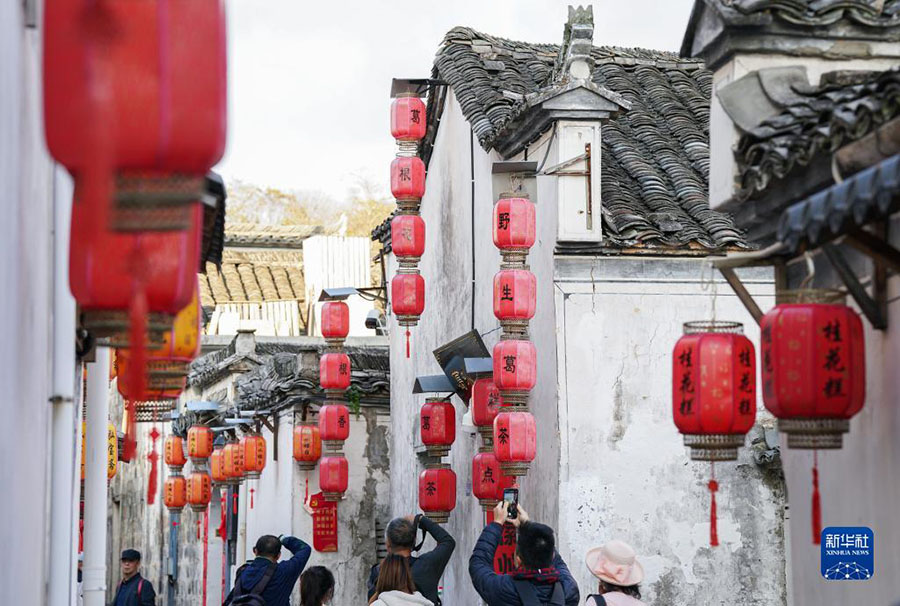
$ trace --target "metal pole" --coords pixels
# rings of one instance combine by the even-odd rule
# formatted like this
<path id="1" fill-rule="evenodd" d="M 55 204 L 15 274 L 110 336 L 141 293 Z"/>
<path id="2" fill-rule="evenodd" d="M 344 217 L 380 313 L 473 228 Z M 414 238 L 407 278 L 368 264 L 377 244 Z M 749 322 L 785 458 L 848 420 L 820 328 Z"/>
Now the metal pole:
<path id="1" fill-rule="evenodd" d="M 107 434 L 109 403 L 108 392 L 108 383 L 110 352 L 108 348 L 100 347 L 96 349 L 96 361 L 88 365 L 87 376 L 86 462 L 85 470 L 84 539 L 83 588 L 84 606 L 104 606 L 106 589 L 107 525 Z"/>

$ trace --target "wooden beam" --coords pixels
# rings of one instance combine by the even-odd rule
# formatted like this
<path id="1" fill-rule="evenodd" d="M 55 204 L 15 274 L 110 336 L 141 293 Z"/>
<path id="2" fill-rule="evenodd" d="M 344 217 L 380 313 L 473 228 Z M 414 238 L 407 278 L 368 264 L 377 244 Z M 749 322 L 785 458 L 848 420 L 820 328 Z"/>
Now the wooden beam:
<path id="1" fill-rule="evenodd" d="M 734 269 L 720 267 L 719 271 L 732 288 L 739 299 L 757 323 L 758 325 L 763 317 L 763 313 L 737 275 Z"/>
<path id="2" fill-rule="evenodd" d="M 900 251 L 892 246 L 884 239 L 864 230 L 859 229 L 852 231 L 845 236 L 844 241 L 851 246 L 866 255 L 872 258 L 876 263 L 880 263 L 898 273 L 900 273 Z"/>
<path id="3" fill-rule="evenodd" d="M 887 325 L 885 317 L 881 314 L 877 304 L 869 295 L 838 248 L 833 244 L 827 243 L 820 247 L 852 296 L 874 328 L 884 330 Z"/>

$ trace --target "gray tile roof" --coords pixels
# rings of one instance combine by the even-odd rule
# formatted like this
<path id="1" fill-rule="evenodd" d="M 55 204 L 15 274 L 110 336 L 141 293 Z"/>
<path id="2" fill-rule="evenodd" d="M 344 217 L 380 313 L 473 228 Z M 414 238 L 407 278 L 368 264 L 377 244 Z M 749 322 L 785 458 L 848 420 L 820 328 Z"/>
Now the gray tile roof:
<path id="1" fill-rule="evenodd" d="M 666 247 L 711 249 L 746 245 L 745 239 L 729 217 L 708 208 L 709 147 L 708 142 L 709 104 L 712 76 L 699 60 L 681 59 L 677 54 L 643 49 L 594 47 L 590 56 L 594 59 L 593 82 L 619 94 L 632 106 L 604 126 L 602 134 L 602 208 L 605 246 Z M 548 84 L 560 48 L 555 45 L 517 42 L 487 35 L 462 26 L 447 33 L 435 59 L 435 74 L 451 87 L 484 150 L 491 150 L 517 127 L 516 120 L 525 109 L 524 95 L 537 92 Z M 431 110 L 428 121 L 433 124 L 439 117 Z M 422 156 L 429 157 L 430 150 L 425 149 Z"/>
<path id="2" fill-rule="evenodd" d="M 745 200 L 764 191 L 777 179 L 783 178 L 832 153 L 844 144 L 860 139 L 883 124 L 900 115 L 900 68 L 884 72 L 863 72 L 826 74 L 823 84 L 809 92 L 800 94 L 800 100 L 785 106 L 780 113 L 764 121 L 751 132 L 741 136 L 735 151 L 738 166 L 739 180 L 738 199 Z"/>
<path id="3" fill-rule="evenodd" d="M 752 16 L 760 14 L 792 24 L 808 26 L 829 26 L 843 20 L 855 24 L 874 27 L 889 27 L 900 25 L 900 0 L 732 0 L 728 4 L 731 9 L 743 15 Z"/>

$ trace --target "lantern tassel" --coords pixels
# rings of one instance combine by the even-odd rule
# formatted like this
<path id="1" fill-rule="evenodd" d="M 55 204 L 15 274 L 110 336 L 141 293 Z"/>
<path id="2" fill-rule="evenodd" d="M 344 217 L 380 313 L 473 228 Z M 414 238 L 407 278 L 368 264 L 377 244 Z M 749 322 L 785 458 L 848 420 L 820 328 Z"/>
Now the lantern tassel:
<path id="1" fill-rule="evenodd" d="M 252 488 L 249 489 L 250 495 L 250 509 L 252 510 L 254 507 L 254 496 L 255 490 Z"/>
<path id="2" fill-rule="evenodd" d="M 233 496 L 233 515 L 238 515 L 238 493 L 234 491 Z"/>
<path id="3" fill-rule="evenodd" d="M 821 541 L 821 530 L 822 526 L 821 517 L 821 502 L 819 486 L 819 480 L 817 456 L 817 450 L 814 453 L 814 465 L 812 471 L 812 480 L 813 484 L 812 499 L 812 537 L 814 545 L 820 545 Z"/>
<path id="4" fill-rule="evenodd" d="M 126 462 L 132 461 L 136 453 L 136 414 L 135 405 L 133 400 L 127 400 L 125 406 L 124 423 L 125 433 L 123 441 L 123 447 L 122 460 Z"/>
<path id="5" fill-rule="evenodd" d="M 217 533 L 224 542 L 226 539 L 226 498 L 224 494 L 220 497 L 220 524 Z"/>
<path id="6" fill-rule="evenodd" d="M 198 517 L 197 522 L 197 539 L 199 540 L 201 537 L 201 530 L 202 518 Z"/>
<path id="7" fill-rule="evenodd" d="M 715 479 L 714 463 L 711 463 L 711 478 L 708 483 L 708 488 L 711 496 L 710 515 L 710 545 L 715 547 L 719 545 L 717 529 L 717 512 L 716 493 L 718 489 L 718 483 Z"/>
<path id="8" fill-rule="evenodd" d="M 152 506 L 155 502 L 155 498 L 157 490 L 158 460 L 158 454 L 154 451 L 149 453 L 147 458 L 150 462 L 150 470 L 148 478 L 147 497 L 147 504 Z"/>
<path id="9" fill-rule="evenodd" d="M 406 358 L 409 359 L 410 357 L 410 339 L 411 335 L 410 330 L 408 327 L 405 334 L 406 336 Z"/>

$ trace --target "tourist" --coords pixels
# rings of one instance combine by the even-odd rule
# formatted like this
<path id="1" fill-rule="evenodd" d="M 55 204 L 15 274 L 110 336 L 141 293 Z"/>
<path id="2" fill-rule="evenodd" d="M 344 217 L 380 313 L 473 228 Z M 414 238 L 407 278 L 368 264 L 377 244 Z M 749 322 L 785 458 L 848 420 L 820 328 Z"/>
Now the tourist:
<path id="1" fill-rule="evenodd" d="M 260 604 L 260 597 L 265 606 L 289 606 L 290 596 L 294 586 L 305 566 L 311 554 L 311 547 L 301 540 L 291 536 L 277 537 L 273 535 L 262 535 L 253 549 L 255 559 L 245 564 L 239 568 L 235 577 L 235 584 L 225 601 L 224 605 Z M 289 560 L 279 563 L 282 545 L 293 554 Z"/>
<path id="2" fill-rule="evenodd" d="M 599 581 L 599 594 L 587 597 L 586 606 L 640 606 L 644 604 L 640 599 L 639 583 L 643 580 L 644 572 L 642 565 L 637 561 L 634 549 L 624 541 L 612 540 L 601 546 L 590 550 L 586 556 L 586 564 L 591 572 Z"/>
<path id="3" fill-rule="evenodd" d="M 494 509 L 494 521 L 484 528 L 476 544 L 469 562 L 469 573 L 475 589 L 488 606 L 535 606 L 539 605 L 562 606 L 577 606 L 580 598 L 577 585 L 565 563 L 556 550 L 554 532 L 549 526 L 530 521 L 527 512 L 517 504 L 517 517 L 508 521 L 518 529 L 515 556 L 516 571 L 508 575 L 497 574 L 494 570 L 494 556 L 501 539 L 504 525 L 508 519 L 510 504 L 502 500 Z"/>
<path id="4" fill-rule="evenodd" d="M 442 605 L 438 595 L 438 584 L 455 548 L 455 540 L 443 527 L 421 514 L 417 516 L 410 515 L 404 518 L 396 518 L 389 523 L 386 532 L 386 546 L 389 553 L 403 556 L 408 559 L 415 587 L 421 594 L 437 606 Z M 437 544 L 434 549 L 417 557 L 411 554 L 415 550 L 417 530 L 419 528 L 430 534 Z M 380 566 L 376 564 L 371 570 L 368 585 L 368 594 L 370 598 L 374 595 Z"/>
<path id="5" fill-rule="evenodd" d="M 152 583 L 148 580 L 143 578 L 140 573 L 141 553 L 134 549 L 125 549 L 121 555 L 121 561 L 122 579 L 117 587 L 114 600 L 110 606 L 154 606 L 156 602 L 156 595 Z"/>
<path id="6" fill-rule="evenodd" d="M 381 563 L 376 581 L 374 594 L 369 598 L 369 604 L 373 606 L 431 606 L 435 604 L 416 590 L 409 557 L 399 554 L 389 553 Z"/>
<path id="7" fill-rule="evenodd" d="M 332 601 L 335 585 L 334 577 L 330 570 L 322 566 L 314 566 L 305 570 L 300 577 L 300 602 L 301 606 L 322 606 Z"/>

